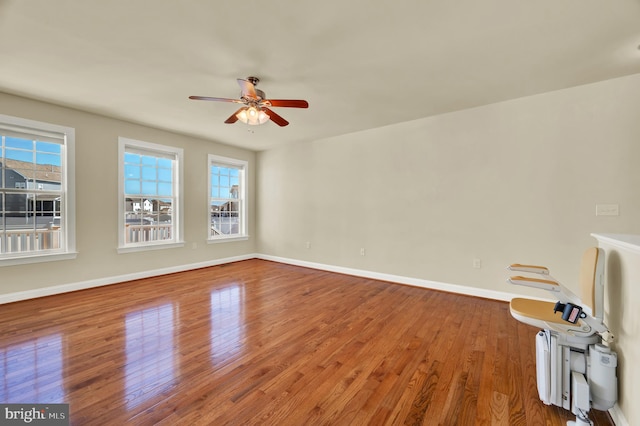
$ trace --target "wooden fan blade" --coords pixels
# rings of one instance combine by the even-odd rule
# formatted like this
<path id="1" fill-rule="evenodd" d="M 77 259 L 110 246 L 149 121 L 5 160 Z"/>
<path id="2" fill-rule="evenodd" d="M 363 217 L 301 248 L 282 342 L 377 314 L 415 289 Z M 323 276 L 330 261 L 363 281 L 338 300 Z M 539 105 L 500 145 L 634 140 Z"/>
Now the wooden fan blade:
<path id="1" fill-rule="evenodd" d="M 253 83 L 247 80 L 243 79 L 237 79 L 237 81 L 241 89 L 242 96 L 245 96 L 252 99 L 257 99 L 257 95 L 255 89 L 255 87 Z"/>
<path id="2" fill-rule="evenodd" d="M 290 123 L 289 122 L 279 115 L 271 110 L 267 108 L 263 107 L 262 109 L 270 118 L 274 123 L 282 127 L 286 126 Z"/>
<path id="3" fill-rule="evenodd" d="M 232 124 L 239 120 L 238 119 L 237 114 L 243 110 L 247 108 L 248 107 L 240 107 L 236 112 L 224 121 L 224 123 L 228 124 Z"/>
<path id="4" fill-rule="evenodd" d="M 269 99 L 268 101 L 272 107 L 280 107 L 303 108 L 308 108 L 309 106 L 308 102 L 304 100 L 296 100 L 276 99 Z"/>
<path id="5" fill-rule="evenodd" d="M 243 101 L 238 99 L 222 98 L 215 97 L 195 96 L 189 96 L 189 99 L 195 100 L 216 101 L 223 102 L 244 103 Z"/>

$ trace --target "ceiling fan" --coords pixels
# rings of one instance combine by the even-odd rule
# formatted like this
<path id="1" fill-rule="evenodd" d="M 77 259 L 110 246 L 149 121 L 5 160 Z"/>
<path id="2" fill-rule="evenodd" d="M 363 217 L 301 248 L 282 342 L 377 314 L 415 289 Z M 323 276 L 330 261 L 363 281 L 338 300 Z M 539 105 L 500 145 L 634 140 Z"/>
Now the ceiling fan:
<path id="1" fill-rule="evenodd" d="M 250 76 L 245 79 L 236 79 L 241 89 L 240 99 L 220 98 L 216 97 L 194 96 L 189 96 L 189 99 L 198 100 L 229 102 L 243 104 L 243 106 L 227 119 L 224 123 L 232 124 L 239 120 L 250 125 L 258 125 L 263 124 L 270 120 L 282 127 L 287 126 L 289 122 L 269 108 L 274 107 L 308 108 L 308 101 L 302 100 L 266 99 L 264 91 L 255 88 L 259 81 L 257 77 Z"/>

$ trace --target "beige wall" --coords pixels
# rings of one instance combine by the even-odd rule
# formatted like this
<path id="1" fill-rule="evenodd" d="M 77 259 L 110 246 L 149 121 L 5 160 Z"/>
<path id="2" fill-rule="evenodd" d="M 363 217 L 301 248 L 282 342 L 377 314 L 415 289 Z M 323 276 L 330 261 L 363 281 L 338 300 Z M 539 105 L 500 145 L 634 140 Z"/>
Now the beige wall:
<path id="1" fill-rule="evenodd" d="M 78 256 L 75 260 L 0 267 L 0 295 L 101 279 L 211 261 L 215 259 L 253 254 L 255 250 L 255 216 L 252 211 L 249 222 L 250 240 L 242 242 L 207 244 L 207 153 L 216 154 L 249 161 L 249 204 L 254 206 L 255 153 L 250 151 L 163 131 L 48 104 L 0 93 L 0 113 L 28 119 L 42 121 L 76 128 L 76 241 Z M 183 148 L 185 165 L 184 184 L 184 228 L 185 246 L 180 248 L 121 254 L 116 253 L 118 241 L 118 136 Z"/>
<path id="2" fill-rule="evenodd" d="M 372 130 L 261 152 L 258 156 L 258 251 L 268 255 L 507 292 L 520 290 L 505 283 L 507 265 L 516 261 L 549 265 L 554 276 L 566 282 L 575 279 L 583 249 L 596 243 L 591 232 L 640 233 L 640 119 L 640 74 L 604 82 L 485 106 Z M 621 215 L 614 217 L 595 217 L 596 203 L 618 203 Z M 472 268 L 474 257 L 483 261 L 480 269 Z M 524 288 L 521 293 L 548 296 Z M 375 108 L 394 108 L 383 103 Z M 365 248 L 366 256 L 360 256 L 360 248 Z"/>

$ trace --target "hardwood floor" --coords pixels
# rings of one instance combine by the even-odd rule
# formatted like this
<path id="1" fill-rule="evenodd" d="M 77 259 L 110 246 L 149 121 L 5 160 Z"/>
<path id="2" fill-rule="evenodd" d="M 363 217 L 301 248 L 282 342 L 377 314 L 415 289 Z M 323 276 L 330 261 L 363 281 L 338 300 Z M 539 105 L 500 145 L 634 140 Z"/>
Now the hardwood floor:
<path id="1" fill-rule="evenodd" d="M 41 403 L 70 403 L 71 425 L 317 425 L 412 424 L 439 425 L 561 425 L 573 417 L 566 411 L 541 403 L 536 396 L 534 338 L 537 330 L 512 319 L 506 303 L 422 289 L 259 260 L 251 260 L 0 306 L 0 402 Z M 591 411 L 597 425 L 613 424 L 605 413 Z"/>

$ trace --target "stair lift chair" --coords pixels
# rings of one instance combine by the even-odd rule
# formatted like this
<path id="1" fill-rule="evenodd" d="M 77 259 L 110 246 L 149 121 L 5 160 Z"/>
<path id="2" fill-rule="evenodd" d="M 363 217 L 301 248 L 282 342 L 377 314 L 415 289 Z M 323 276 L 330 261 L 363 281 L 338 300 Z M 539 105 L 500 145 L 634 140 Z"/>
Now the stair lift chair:
<path id="1" fill-rule="evenodd" d="M 558 303 L 515 297 L 510 303 L 510 313 L 516 320 L 542 329 L 536 335 L 536 356 L 537 386 L 540 399 L 547 405 L 555 405 L 569 410 L 576 415 L 576 422 L 570 421 L 568 425 L 593 425 L 587 414 L 590 409 L 607 410 L 613 406 L 617 399 L 617 380 L 616 376 L 617 354 L 602 343 L 611 342 L 613 338 L 603 320 L 604 308 L 604 250 L 594 247 L 586 250 L 582 258 L 579 282 L 581 297 L 577 296 L 549 275 L 549 270 L 542 266 L 515 264 L 509 266 L 508 270 L 535 275 L 535 277 L 523 276 L 513 276 L 507 281 L 512 284 L 528 286 L 549 291 L 558 299 Z"/>

